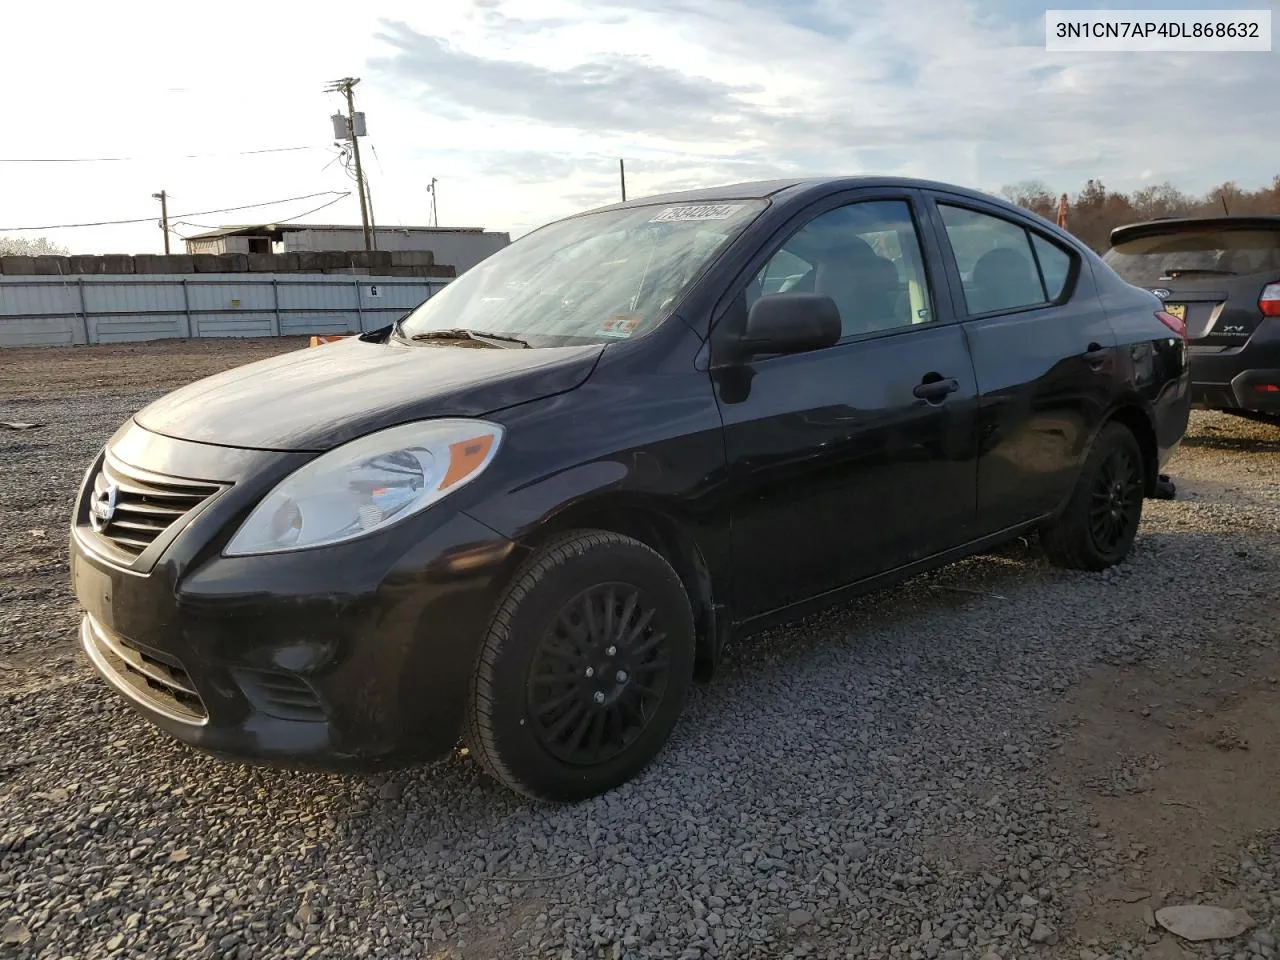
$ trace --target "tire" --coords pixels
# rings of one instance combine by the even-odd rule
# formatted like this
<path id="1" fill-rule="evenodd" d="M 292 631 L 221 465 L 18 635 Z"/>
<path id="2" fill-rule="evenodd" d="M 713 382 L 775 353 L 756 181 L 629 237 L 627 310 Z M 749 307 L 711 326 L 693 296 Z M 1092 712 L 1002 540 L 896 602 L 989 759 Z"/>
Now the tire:
<path id="1" fill-rule="evenodd" d="M 584 799 L 607 791 L 637 776 L 664 747 L 681 713 L 692 678 L 695 652 L 694 626 L 689 598 L 677 574 L 658 553 L 635 539 L 604 531 L 581 531 L 550 542 L 521 568 L 500 599 L 484 640 L 468 699 L 464 742 L 485 771 L 504 785 L 538 800 L 561 802 Z"/>
<path id="2" fill-rule="evenodd" d="M 1060 567 L 1098 572 L 1121 562 L 1129 554 L 1141 518 L 1146 487 L 1145 469 L 1141 449 L 1132 432 L 1122 424 L 1111 422 L 1104 426 L 1087 459 L 1065 510 L 1041 531 L 1042 544 L 1051 562 Z"/>

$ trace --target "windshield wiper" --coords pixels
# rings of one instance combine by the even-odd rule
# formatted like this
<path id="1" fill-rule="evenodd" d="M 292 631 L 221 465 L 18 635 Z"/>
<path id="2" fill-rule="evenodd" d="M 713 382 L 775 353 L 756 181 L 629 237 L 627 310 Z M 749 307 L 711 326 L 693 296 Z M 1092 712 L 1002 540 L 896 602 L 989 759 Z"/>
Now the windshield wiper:
<path id="1" fill-rule="evenodd" d="M 529 344 L 523 340 L 509 335 L 462 328 L 422 332 L 413 335 L 409 338 L 414 341 L 439 340 L 471 340 L 493 346 L 508 348 L 529 348 Z"/>

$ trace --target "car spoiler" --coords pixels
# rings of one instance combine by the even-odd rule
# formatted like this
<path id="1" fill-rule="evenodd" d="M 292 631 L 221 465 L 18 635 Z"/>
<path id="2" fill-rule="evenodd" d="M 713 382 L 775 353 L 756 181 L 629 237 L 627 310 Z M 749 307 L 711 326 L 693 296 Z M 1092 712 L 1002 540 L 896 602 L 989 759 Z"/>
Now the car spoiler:
<path id="1" fill-rule="evenodd" d="M 1280 216 L 1261 215 L 1253 216 L 1238 216 L 1163 218 L 1115 227 L 1109 234 L 1109 244 L 1114 246 L 1140 238 L 1183 232 L 1199 232 L 1207 230 L 1238 229 L 1265 230 L 1280 230 Z"/>

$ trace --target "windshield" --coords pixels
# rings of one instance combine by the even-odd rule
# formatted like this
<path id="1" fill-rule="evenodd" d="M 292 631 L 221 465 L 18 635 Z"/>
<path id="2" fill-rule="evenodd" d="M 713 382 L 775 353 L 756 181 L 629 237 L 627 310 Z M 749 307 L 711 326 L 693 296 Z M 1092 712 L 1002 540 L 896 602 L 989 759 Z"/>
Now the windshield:
<path id="1" fill-rule="evenodd" d="M 1105 254 L 1104 259 L 1125 281 L 1138 285 L 1151 285 L 1163 280 L 1177 279 L 1179 273 L 1207 275 L 1239 275 L 1280 270 L 1280 231 L 1211 228 L 1204 229 L 1181 229 L 1167 233 L 1137 238 L 1114 247 Z"/>
<path id="2" fill-rule="evenodd" d="M 680 295 L 708 262 L 768 204 L 763 200 L 656 205 L 600 212 L 553 223 L 513 243 L 453 281 L 406 317 L 399 330 L 406 339 L 436 331 L 465 330 L 517 338 L 533 346 L 560 346 L 637 337 L 653 329 L 669 316 Z"/>

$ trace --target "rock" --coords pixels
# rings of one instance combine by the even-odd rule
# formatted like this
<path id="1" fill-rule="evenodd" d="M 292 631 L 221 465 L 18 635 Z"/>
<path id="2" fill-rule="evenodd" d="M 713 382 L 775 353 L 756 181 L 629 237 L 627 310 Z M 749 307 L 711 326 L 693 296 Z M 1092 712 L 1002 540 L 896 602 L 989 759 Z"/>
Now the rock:
<path id="1" fill-rule="evenodd" d="M 1151 893 L 1149 890 L 1137 888 L 1123 890 L 1119 893 L 1118 898 L 1125 903 L 1135 903 L 1150 897 Z"/>
<path id="2" fill-rule="evenodd" d="M 1039 901 L 1029 895 L 1023 895 L 1020 901 L 1020 905 L 1025 909 L 1033 909 L 1039 905 Z"/>
<path id="3" fill-rule="evenodd" d="M 1043 921 L 1037 921 L 1034 926 L 1030 936 L 1031 943 L 1055 945 L 1058 939 L 1056 932 L 1053 928 Z"/>
<path id="4" fill-rule="evenodd" d="M 807 910 L 801 909 L 791 910 L 788 916 L 788 920 L 791 926 L 798 928 L 804 926 L 812 921 L 812 916 Z"/>
<path id="5" fill-rule="evenodd" d="M 1252 918 L 1242 911 L 1235 911 L 1224 908 L 1201 904 L 1164 907 L 1155 913 L 1155 917 L 1160 926 L 1183 939 L 1195 942 L 1211 940 L 1228 940 L 1240 935 L 1254 925 Z"/>
<path id="6" fill-rule="evenodd" d="M 379 793 L 381 799 L 391 801 L 400 799 L 403 795 L 404 789 L 403 785 L 394 781 L 389 781 L 381 786 Z"/>
<path id="7" fill-rule="evenodd" d="M 15 918 L 8 921 L 0 934 L 0 941 L 7 945 L 19 946 L 24 945 L 30 941 L 31 937 L 29 930 L 21 921 Z"/>
<path id="8" fill-rule="evenodd" d="M 171 852 L 168 858 L 170 863 L 180 863 L 190 859 L 190 853 L 187 847 L 181 847 Z"/>

